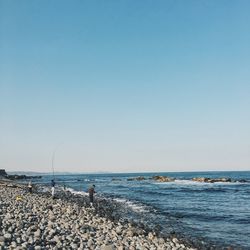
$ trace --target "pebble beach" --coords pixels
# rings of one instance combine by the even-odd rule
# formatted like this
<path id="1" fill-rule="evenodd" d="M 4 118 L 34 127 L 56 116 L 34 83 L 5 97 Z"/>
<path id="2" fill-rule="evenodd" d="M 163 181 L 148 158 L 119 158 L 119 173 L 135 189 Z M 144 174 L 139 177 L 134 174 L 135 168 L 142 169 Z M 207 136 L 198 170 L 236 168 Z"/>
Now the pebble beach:
<path id="1" fill-rule="evenodd" d="M 99 213 L 97 200 L 93 208 L 88 204 L 87 197 L 80 202 L 76 202 L 72 194 L 62 195 L 58 195 L 56 199 L 52 199 L 49 193 L 36 191 L 30 194 L 23 186 L 2 182 L 0 186 L 0 249 L 31 249 L 95 249 L 109 250 L 114 249 L 124 250 L 129 249 L 151 249 L 183 250 L 186 249 L 192 250 L 197 249 L 182 242 L 175 237 L 160 237 L 155 232 L 142 229 L 130 223 L 112 219 L 105 212 Z"/>

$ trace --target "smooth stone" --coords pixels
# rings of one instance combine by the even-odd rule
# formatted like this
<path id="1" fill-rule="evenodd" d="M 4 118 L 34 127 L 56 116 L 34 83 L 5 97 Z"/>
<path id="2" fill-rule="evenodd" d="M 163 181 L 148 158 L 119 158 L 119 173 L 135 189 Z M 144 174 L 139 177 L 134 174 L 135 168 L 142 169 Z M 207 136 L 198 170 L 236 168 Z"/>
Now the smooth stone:
<path id="1" fill-rule="evenodd" d="M 162 238 L 159 238 L 158 242 L 160 243 L 158 244 L 164 244 L 165 242 L 166 241 Z"/>
<path id="2" fill-rule="evenodd" d="M 34 236 L 36 237 L 40 237 L 41 235 L 41 230 L 39 228 L 38 230 L 34 232 Z"/>
<path id="3" fill-rule="evenodd" d="M 15 248 L 17 247 L 17 244 L 14 240 L 12 243 L 11 241 L 11 246 Z"/>
<path id="4" fill-rule="evenodd" d="M 91 247 L 93 244 L 93 240 L 91 239 L 89 239 L 87 243 L 88 247 Z"/>
<path id="5" fill-rule="evenodd" d="M 134 236 L 134 232 L 132 230 L 128 230 L 126 234 L 128 237 L 133 237 Z"/>
<path id="6" fill-rule="evenodd" d="M 59 242 L 58 243 L 57 241 L 56 247 L 60 249 L 61 247 L 62 249 L 63 243 Z"/>
<path id="7" fill-rule="evenodd" d="M 31 236 L 28 241 L 28 243 L 33 244 L 34 242 L 34 240 Z"/>
<path id="8" fill-rule="evenodd" d="M 84 245 L 82 244 L 81 243 L 78 249 L 79 250 L 80 250 L 84 249 Z"/>
<path id="9" fill-rule="evenodd" d="M 66 238 L 68 241 L 72 241 L 73 240 L 71 236 L 69 235 L 67 235 Z"/>
<path id="10" fill-rule="evenodd" d="M 56 237 L 55 235 L 53 239 L 57 242 L 61 242 L 60 238 L 56 235 Z"/>
<path id="11" fill-rule="evenodd" d="M 50 221 L 49 221 L 47 225 L 49 229 L 50 228 L 53 227 L 54 223 Z"/>
<path id="12" fill-rule="evenodd" d="M 115 228 L 117 229 L 115 230 L 118 235 L 121 235 L 122 233 L 122 227 L 120 226 Z"/>
<path id="13" fill-rule="evenodd" d="M 11 233 L 15 230 L 11 227 L 9 227 L 8 230 L 9 233 Z"/>
<path id="14" fill-rule="evenodd" d="M 23 248 L 24 247 L 26 249 L 28 244 L 29 243 L 25 242 L 21 244 Z"/>
<path id="15" fill-rule="evenodd" d="M 113 245 L 111 243 L 110 245 L 106 245 L 101 247 L 101 250 L 114 250 L 115 249 Z"/>
<path id="16" fill-rule="evenodd" d="M 74 249 L 78 249 L 78 245 L 74 243 L 71 243 L 70 246 Z"/>
<path id="17" fill-rule="evenodd" d="M 153 240 L 154 236 L 151 232 L 148 234 L 148 238 L 149 240 Z"/>
<path id="18" fill-rule="evenodd" d="M 22 250 L 24 249 L 20 246 L 18 246 L 14 249 L 17 250 Z"/>
<path id="19" fill-rule="evenodd" d="M 49 232 L 50 237 L 51 236 L 55 235 L 56 231 L 57 230 L 51 229 Z"/>
<path id="20" fill-rule="evenodd" d="M 97 239 L 100 241 L 104 241 L 105 238 L 104 235 L 102 235 Z"/>
<path id="21" fill-rule="evenodd" d="M 4 237 L 6 240 L 10 240 L 12 237 L 12 235 L 10 233 L 6 233 L 5 235 L 4 233 Z"/>
<path id="22" fill-rule="evenodd" d="M 177 243 L 178 243 L 178 239 L 177 238 L 173 238 L 172 241 L 172 242 Z"/>
<path id="23" fill-rule="evenodd" d="M 81 241 L 87 242 L 89 237 L 89 234 L 88 233 L 84 233 L 81 238 L 83 240 Z"/>

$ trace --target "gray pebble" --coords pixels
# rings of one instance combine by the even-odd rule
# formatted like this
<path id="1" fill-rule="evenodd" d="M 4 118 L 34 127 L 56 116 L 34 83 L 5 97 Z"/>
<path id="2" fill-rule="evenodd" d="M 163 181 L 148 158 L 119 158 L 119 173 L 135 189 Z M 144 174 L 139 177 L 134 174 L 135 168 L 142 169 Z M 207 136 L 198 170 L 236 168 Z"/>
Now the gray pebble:
<path id="1" fill-rule="evenodd" d="M 6 239 L 7 241 L 11 240 L 12 236 L 10 233 L 8 233 L 4 234 L 5 241 Z"/>

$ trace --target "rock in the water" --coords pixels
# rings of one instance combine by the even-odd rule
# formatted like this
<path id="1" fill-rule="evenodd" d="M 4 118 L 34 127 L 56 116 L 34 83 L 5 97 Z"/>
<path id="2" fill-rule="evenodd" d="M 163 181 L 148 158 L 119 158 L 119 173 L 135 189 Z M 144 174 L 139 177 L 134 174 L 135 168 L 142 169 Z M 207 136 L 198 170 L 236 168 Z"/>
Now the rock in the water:
<path id="1" fill-rule="evenodd" d="M 139 177 L 128 178 L 127 181 L 139 181 L 146 180 L 146 178 L 142 176 L 137 176 Z"/>
<path id="2" fill-rule="evenodd" d="M 194 181 L 201 182 L 209 183 L 222 182 L 232 182 L 231 178 L 216 178 L 218 179 L 214 178 L 200 177 L 196 177 L 191 179 Z"/>
<path id="3" fill-rule="evenodd" d="M 153 176 L 152 179 L 158 182 L 171 182 L 175 180 L 174 178 L 165 176 Z"/>

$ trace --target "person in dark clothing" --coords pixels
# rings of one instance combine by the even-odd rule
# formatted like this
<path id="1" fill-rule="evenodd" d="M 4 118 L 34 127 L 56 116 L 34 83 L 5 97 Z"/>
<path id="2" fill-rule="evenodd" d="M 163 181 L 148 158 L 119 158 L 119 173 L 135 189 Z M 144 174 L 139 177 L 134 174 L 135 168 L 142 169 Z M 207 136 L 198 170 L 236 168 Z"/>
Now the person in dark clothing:
<path id="1" fill-rule="evenodd" d="M 32 193 L 32 182 L 30 181 L 28 185 L 29 194 L 30 193 Z"/>
<path id="2" fill-rule="evenodd" d="M 91 185 L 93 186 L 90 186 L 88 190 L 91 207 L 93 205 L 94 197 L 95 189 L 95 185 Z"/>

